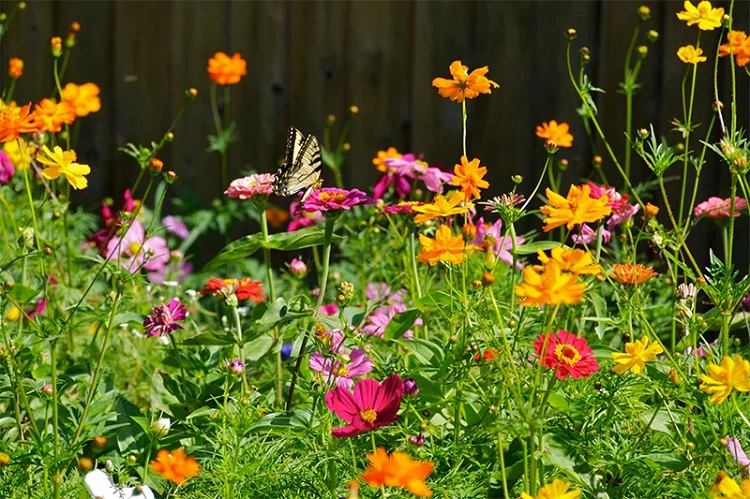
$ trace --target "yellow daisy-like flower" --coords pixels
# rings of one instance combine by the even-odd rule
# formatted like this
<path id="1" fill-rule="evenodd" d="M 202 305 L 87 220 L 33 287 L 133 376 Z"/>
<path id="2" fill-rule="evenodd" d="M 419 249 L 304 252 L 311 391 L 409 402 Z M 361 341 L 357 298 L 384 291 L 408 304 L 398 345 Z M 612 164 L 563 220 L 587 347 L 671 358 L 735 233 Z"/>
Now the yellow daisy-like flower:
<path id="1" fill-rule="evenodd" d="M 553 482 L 542 487 L 539 491 L 536 496 L 532 496 L 522 491 L 521 499 L 579 499 L 581 495 L 581 491 L 578 489 L 570 489 L 571 485 L 563 480 L 555 479 Z"/>
<path id="2" fill-rule="evenodd" d="M 76 162 L 76 154 L 74 150 L 63 151 L 61 147 L 57 146 L 51 152 L 47 146 L 43 146 L 43 152 L 37 156 L 37 160 L 46 166 L 41 172 L 42 176 L 50 180 L 57 179 L 60 175 L 64 176 L 73 189 L 83 189 L 87 187 L 88 183 L 86 177 L 90 172 L 90 167 Z"/>
<path id="3" fill-rule="evenodd" d="M 680 47 L 677 51 L 677 55 L 679 59 L 683 62 L 687 64 L 697 64 L 701 62 L 705 62 L 707 58 L 701 54 L 703 54 L 702 48 L 697 48 L 692 45 L 685 45 L 687 46 Z"/>
<path id="4" fill-rule="evenodd" d="M 576 186 L 571 185 L 566 198 L 546 188 L 546 192 L 548 203 L 539 210 L 546 216 L 545 221 L 544 233 L 559 227 L 566 226 L 569 230 L 578 225 L 595 222 L 612 213 L 612 208 L 608 205 L 609 199 L 606 195 L 596 199 L 591 197 L 591 189 L 589 185 Z"/>
<path id="5" fill-rule="evenodd" d="M 602 267 L 595 263 L 590 252 L 579 249 L 573 249 L 561 247 L 551 248 L 549 256 L 540 250 L 537 253 L 539 261 L 543 264 L 547 264 L 550 260 L 558 263 L 563 271 L 581 275 L 599 275 L 602 271 Z M 541 270 L 542 266 L 536 266 L 536 270 Z"/>
<path id="6" fill-rule="evenodd" d="M 722 19 L 725 12 L 723 8 L 713 8 L 710 2 L 706 0 L 699 2 L 697 6 L 693 5 L 689 0 L 685 0 L 684 4 L 684 11 L 678 12 L 677 15 L 678 19 L 686 22 L 688 26 L 697 25 L 700 30 L 712 30 L 721 26 Z"/>
<path id="7" fill-rule="evenodd" d="M 586 285 L 579 282 L 577 275 L 563 272 L 559 262 L 552 260 L 545 264 L 541 273 L 537 272 L 532 266 L 525 267 L 523 271 L 524 282 L 516 286 L 515 292 L 521 299 L 520 304 L 524 306 L 534 306 L 568 304 L 576 304 L 581 302 Z"/>
<path id="8" fill-rule="evenodd" d="M 436 218 L 442 217 L 446 217 L 467 212 L 471 205 L 467 204 L 462 206 L 464 199 L 464 195 L 459 191 L 451 191 L 445 196 L 441 195 L 437 195 L 434 199 L 432 203 L 425 204 L 413 207 L 412 210 L 418 214 L 415 218 L 415 223 L 423 223 Z"/>
<path id="9" fill-rule="evenodd" d="M 372 160 L 372 164 L 375 166 L 377 170 L 384 173 L 388 170 L 384 160 L 391 158 L 401 158 L 402 156 L 395 147 L 390 147 L 387 149 L 378 151 L 376 155 Z"/>
<path id="10" fill-rule="evenodd" d="M 8 156 L 15 169 L 22 171 L 29 168 L 31 160 L 29 147 L 24 139 L 18 138 L 17 140 L 13 140 L 3 143 L 3 150 Z"/>
<path id="11" fill-rule="evenodd" d="M 487 172 L 487 168 L 480 165 L 480 159 L 474 158 L 470 162 L 466 156 L 461 156 L 461 165 L 457 164 L 454 168 L 454 176 L 451 180 L 451 184 L 455 186 L 460 186 L 461 189 L 467 202 L 474 198 L 480 198 L 480 189 L 485 189 L 489 187 L 489 183 L 483 179 Z"/>
<path id="12" fill-rule="evenodd" d="M 646 363 L 654 359 L 658 354 L 663 353 L 663 349 L 659 343 L 650 341 L 646 336 L 634 342 L 630 342 L 625 345 L 625 353 L 612 353 L 612 360 L 617 364 L 613 369 L 617 374 L 621 375 L 628 371 L 632 371 L 635 374 L 639 374 L 644 368 Z"/>
<path id="13" fill-rule="evenodd" d="M 446 225 L 441 225 L 437 230 L 435 240 L 421 234 L 419 237 L 421 248 L 418 258 L 419 262 L 434 265 L 439 262 L 443 262 L 453 264 L 460 264 L 464 261 L 465 255 L 465 244 L 462 235 L 454 236 L 450 228 Z"/>
<path id="14" fill-rule="evenodd" d="M 724 356 L 720 365 L 714 364 L 708 364 L 708 374 L 701 375 L 702 384 L 700 385 L 700 389 L 705 392 L 711 394 L 710 402 L 713 404 L 718 404 L 722 402 L 735 390 L 742 392 L 746 392 L 750 391 L 750 363 L 739 355 L 735 355 L 733 359 L 728 356 Z"/>
<path id="15" fill-rule="evenodd" d="M 739 484 L 723 471 L 719 471 L 714 485 L 710 488 L 709 493 L 710 497 L 715 498 L 738 499 L 746 499 L 750 498 L 750 479 L 745 479 Z"/>

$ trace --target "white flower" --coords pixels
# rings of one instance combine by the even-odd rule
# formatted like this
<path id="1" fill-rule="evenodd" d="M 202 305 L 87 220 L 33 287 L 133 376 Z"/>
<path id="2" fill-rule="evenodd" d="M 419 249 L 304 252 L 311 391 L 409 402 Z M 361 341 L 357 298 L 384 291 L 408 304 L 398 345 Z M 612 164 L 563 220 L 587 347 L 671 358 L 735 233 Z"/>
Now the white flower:
<path id="1" fill-rule="evenodd" d="M 151 428 L 155 435 L 159 437 L 163 437 L 167 435 L 171 428 L 171 420 L 168 418 L 160 418 L 152 423 Z"/>

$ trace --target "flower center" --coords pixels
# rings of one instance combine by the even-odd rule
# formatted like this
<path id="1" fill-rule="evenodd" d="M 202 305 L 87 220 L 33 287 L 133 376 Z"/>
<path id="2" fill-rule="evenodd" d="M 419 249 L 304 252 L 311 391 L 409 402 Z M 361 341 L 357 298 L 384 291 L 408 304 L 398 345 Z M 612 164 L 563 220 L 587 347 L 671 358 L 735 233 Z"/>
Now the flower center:
<path id="1" fill-rule="evenodd" d="M 136 242 L 132 242 L 128 247 L 128 249 L 132 256 L 135 256 L 139 254 L 142 248 L 141 244 Z"/>
<path id="2" fill-rule="evenodd" d="M 373 423 L 375 422 L 377 418 L 377 414 L 375 410 L 371 409 L 366 409 L 361 411 L 360 412 L 360 418 L 365 422 L 369 423 Z"/>
<path id="3" fill-rule="evenodd" d="M 344 366 L 340 366 L 333 369 L 333 374 L 338 377 L 347 377 L 348 375 L 348 369 Z"/>
<path id="4" fill-rule="evenodd" d="M 319 200 L 325 202 L 333 201 L 336 202 L 341 202 L 346 199 L 346 195 L 343 193 L 339 193 L 321 192 L 318 196 Z"/>
<path id="5" fill-rule="evenodd" d="M 563 343 L 556 346 L 554 353 L 557 359 L 566 363 L 570 366 L 574 366 L 581 358 L 580 352 L 572 345 Z"/>

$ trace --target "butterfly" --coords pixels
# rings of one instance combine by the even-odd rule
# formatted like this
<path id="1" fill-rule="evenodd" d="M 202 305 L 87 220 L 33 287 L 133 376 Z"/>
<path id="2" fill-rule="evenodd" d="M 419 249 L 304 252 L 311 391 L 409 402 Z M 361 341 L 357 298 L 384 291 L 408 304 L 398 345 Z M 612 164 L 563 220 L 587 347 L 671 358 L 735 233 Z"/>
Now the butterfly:
<path id="1" fill-rule="evenodd" d="M 319 187 L 322 183 L 321 178 L 321 169 L 322 165 L 320 148 L 317 138 L 311 134 L 307 136 L 292 126 L 289 131 L 287 140 L 285 161 L 276 174 L 273 186 L 275 194 L 286 197 L 295 194 L 303 189 L 307 189 L 303 199 L 315 188 Z"/>

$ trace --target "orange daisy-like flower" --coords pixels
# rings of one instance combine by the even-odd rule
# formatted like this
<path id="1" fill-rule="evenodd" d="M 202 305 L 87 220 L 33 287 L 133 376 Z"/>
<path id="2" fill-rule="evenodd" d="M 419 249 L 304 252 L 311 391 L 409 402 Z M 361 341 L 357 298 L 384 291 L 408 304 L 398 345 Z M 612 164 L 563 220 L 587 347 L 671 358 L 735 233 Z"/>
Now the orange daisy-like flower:
<path id="1" fill-rule="evenodd" d="M 86 83 L 79 85 L 72 83 L 68 83 L 62 90 L 61 96 L 62 100 L 70 104 L 74 111 L 77 117 L 83 117 L 89 114 L 97 112 L 101 109 L 100 90 L 96 84 L 92 83 Z"/>
<path id="2" fill-rule="evenodd" d="M 14 57 L 9 59 L 8 76 L 13 79 L 18 79 L 23 75 L 24 63 L 23 59 L 18 58 Z"/>
<path id="3" fill-rule="evenodd" d="M 361 477 L 372 487 L 390 486 L 403 488 L 419 497 L 432 497 L 432 492 L 424 481 L 433 472 L 433 464 L 428 461 L 415 461 L 406 453 L 397 451 L 389 455 L 383 448 L 379 448 L 366 456 L 370 463 Z"/>
<path id="4" fill-rule="evenodd" d="M 451 185 L 460 186 L 466 202 L 474 198 L 480 198 L 480 189 L 485 189 L 489 187 L 489 183 L 483 179 L 487 172 L 487 168 L 480 165 L 480 161 L 477 157 L 468 162 L 467 156 L 461 156 L 461 164 L 454 167 L 454 176 L 451 180 Z"/>
<path id="5" fill-rule="evenodd" d="M 546 188 L 546 192 L 548 203 L 539 210 L 546 215 L 544 231 L 546 232 L 565 225 L 569 230 L 577 225 L 595 222 L 610 214 L 612 210 L 608 196 L 604 195 L 598 198 L 591 197 L 591 189 L 589 185 L 576 186 L 571 185 L 566 198 Z"/>
<path id="6" fill-rule="evenodd" d="M 70 125 L 76 120 L 76 114 L 71 105 L 67 102 L 63 101 L 58 103 L 53 99 L 46 98 L 35 105 L 34 114 L 40 131 L 55 133 L 60 133 L 64 124 Z"/>
<path id="7" fill-rule="evenodd" d="M 464 195 L 459 191 L 452 191 L 445 196 L 441 195 L 437 195 L 434 199 L 432 203 L 428 203 L 412 207 L 412 211 L 416 213 L 415 222 L 420 224 L 439 217 L 447 217 L 458 214 L 462 214 L 468 211 L 471 205 L 461 205 L 464 201 Z"/>
<path id="8" fill-rule="evenodd" d="M 280 229 L 290 218 L 288 211 L 275 206 L 269 206 L 265 211 L 266 216 L 268 224 L 272 227 L 276 229 Z"/>
<path id="9" fill-rule="evenodd" d="M 548 122 L 544 122 L 540 125 L 536 127 L 536 135 L 541 138 L 546 139 L 545 145 L 561 148 L 572 148 L 574 136 L 570 132 L 570 128 L 568 124 L 564 122 L 558 123 L 555 119 Z"/>
<path id="10" fill-rule="evenodd" d="M 461 235 L 454 236 L 450 228 L 446 225 L 441 225 L 437 230 L 435 240 L 423 235 L 418 236 L 422 247 L 418 257 L 419 262 L 423 263 L 427 263 L 432 266 L 439 262 L 443 262 L 453 264 L 460 264 L 464 261 L 465 255 L 465 244 Z"/>
<path id="11" fill-rule="evenodd" d="M 33 113 L 31 113 L 31 103 L 19 108 L 15 103 L 11 103 L 0 110 L 0 142 L 6 142 L 18 139 L 22 133 L 32 133 L 38 131 L 38 126 Z"/>
<path id="12" fill-rule="evenodd" d="M 572 249 L 560 247 L 556 247 L 551 250 L 549 256 L 540 250 L 537 252 L 539 260 L 542 264 L 546 264 L 551 261 L 557 262 L 560 266 L 562 271 L 580 275 L 597 275 L 601 273 L 602 269 L 598 264 L 594 263 L 593 258 L 590 252 L 579 249 Z M 536 270 L 541 270 L 543 266 L 536 266 Z"/>
<path id="13" fill-rule="evenodd" d="M 738 483 L 723 471 L 719 471 L 714 484 L 709 490 L 709 497 L 716 499 L 722 498 L 731 499 L 745 499 L 750 498 L 750 479 L 742 480 L 740 484 Z"/>
<path id="14" fill-rule="evenodd" d="M 744 31 L 737 31 L 733 30 L 728 33 L 727 37 L 728 43 L 720 45 L 719 50 L 719 56 L 724 57 L 730 55 L 736 55 L 736 66 L 743 67 L 750 62 L 750 37 L 748 37 Z"/>
<path id="15" fill-rule="evenodd" d="M 182 447 L 173 451 L 162 449 L 158 451 L 156 459 L 150 462 L 151 469 L 163 478 L 179 485 L 185 483 L 187 479 L 198 475 L 200 470 L 198 462 L 193 458 L 187 455 Z"/>
<path id="16" fill-rule="evenodd" d="M 372 164 L 376 167 L 377 170 L 384 173 L 387 172 L 387 167 L 385 164 L 385 160 L 389 158 L 401 158 L 402 156 L 395 147 L 390 147 L 387 149 L 378 151 L 376 155 L 372 160 Z"/>
<path id="17" fill-rule="evenodd" d="M 208 61 L 207 72 L 210 79 L 215 83 L 219 85 L 229 85 L 238 83 L 247 73 L 247 63 L 238 52 L 229 57 L 225 52 L 216 52 Z"/>
<path id="18" fill-rule="evenodd" d="M 579 282 L 577 275 L 563 272 L 559 262 L 552 260 L 545 264 L 540 274 L 531 266 L 525 267 L 523 271 L 524 282 L 516 286 L 515 291 L 516 295 L 521 297 L 520 305 L 529 306 L 556 305 L 564 304 L 568 305 L 581 302 L 586 285 Z"/>
<path id="19" fill-rule="evenodd" d="M 658 274 L 652 267 L 641 264 L 628 264 L 614 264 L 612 272 L 612 278 L 624 285 L 639 285 L 657 276 Z"/>
<path id="20" fill-rule="evenodd" d="M 449 69 L 453 79 L 439 78 L 434 78 L 432 82 L 432 86 L 437 88 L 440 96 L 444 97 L 456 102 L 462 102 L 466 99 L 471 99 L 475 98 L 481 94 L 491 94 L 492 88 L 497 88 L 500 86 L 495 82 L 485 77 L 489 70 L 487 66 L 475 69 L 469 74 L 468 67 L 463 65 L 459 59 L 451 63 Z"/>

